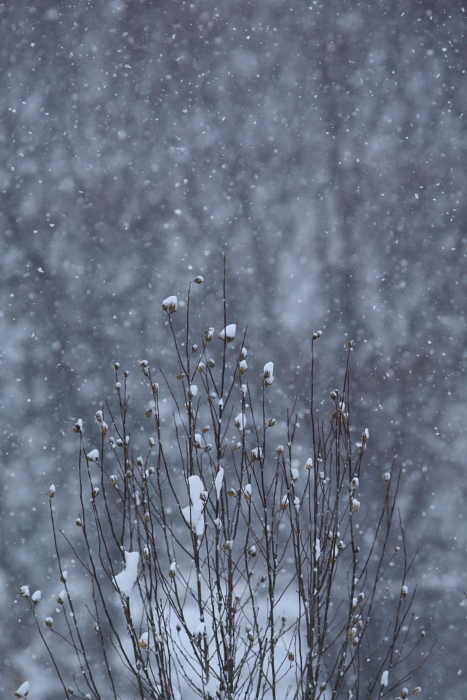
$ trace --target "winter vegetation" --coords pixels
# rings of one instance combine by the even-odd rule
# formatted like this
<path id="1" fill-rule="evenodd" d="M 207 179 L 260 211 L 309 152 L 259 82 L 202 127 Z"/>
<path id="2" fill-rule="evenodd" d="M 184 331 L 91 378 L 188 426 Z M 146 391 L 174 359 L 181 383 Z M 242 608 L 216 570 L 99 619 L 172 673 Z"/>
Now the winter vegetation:
<path id="1" fill-rule="evenodd" d="M 411 576 L 414 546 L 407 542 L 396 503 L 402 473 L 397 462 L 378 474 L 379 486 L 374 503 L 367 502 L 364 485 L 369 473 L 366 456 L 371 444 L 368 426 L 352 426 L 351 371 L 355 342 L 346 342 L 342 387 L 331 387 L 325 398 L 316 395 L 316 362 L 322 331 L 310 334 L 309 386 L 293 387 L 288 411 L 277 413 L 272 388 L 280 369 L 269 354 L 251 363 L 248 353 L 249 330 L 232 321 L 226 298 L 225 277 L 222 303 L 211 328 L 197 328 L 192 310 L 202 294 L 203 276 L 194 278 L 182 303 L 174 294 L 163 300 L 160 323 L 170 330 L 172 366 L 168 374 L 157 368 L 157 355 L 138 361 L 138 380 L 114 363 L 114 400 L 102 403 L 95 414 L 74 421 L 79 476 L 76 492 L 66 506 L 77 514 L 72 527 L 62 524 L 56 508 L 63 495 L 53 484 L 47 491 L 55 563 L 51 581 L 58 588 L 52 598 L 25 584 L 20 588 L 49 656 L 49 663 L 61 687 L 54 698 L 104 700 L 192 700 L 332 700 L 402 698 L 421 694 L 425 666 L 434 645 L 426 640 L 422 621 L 413 612 L 416 585 Z M 16 690 L 17 697 L 26 698 L 35 681 L 31 676 Z M 305 416 L 299 421 L 296 408 L 299 393 L 309 406 Z M 132 401 L 133 390 L 142 379 L 146 400 Z"/>
<path id="2" fill-rule="evenodd" d="M 86 605 L 94 612 L 85 533 L 74 522 L 85 515 L 91 555 L 100 556 L 90 489 L 99 488 L 95 501 L 112 566 L 100 567 L 107 605 L 132 667 L 136 662 L 115 582 L 129 585 L 137 552 L 137 581 L 130 594 L 132 620 L 141 622 L 140 636 L 151 631 L 139 608 L 146 563 L 135 538 L 129 540 L 130 507 L 117 490 L 144 493 L 119 475 L 118 461 L 146 459 L 149 437 L 155 440 L 147 468 L 156 467 L 159 450 L 152 392 L 138 362 L 147 359 L 152 381 L 160 384 L 157 407 L 168 474 L 163 491 L 174 532 L 157 585 L 160 594 L 174 560 L 177 574 L 171 585 L 193 587 L 191 523 L 202 529 L 200 556 L 209 556 L 219 472 L 210 399 L 199 377 L 220 381 L 224 329 L 235 323 L 235 340 L 227 342 L 226 386 L 237 377 L 223 413 L 223 489 L 241 491 L 237 528 L 231 555 L 238 562 L 250 507 L 254 535 L 261 526 L 261 458 L 267 480 L 283 468 L 274 450 L 284 445 L 285 473 L 278 502 L 287 495 L 293 469 L 303 538 L 317 466 L 311 434 L 324 443 L 336 408 L 330 393 L 344 394 L 347 344 L 351 339 L 347 412 L 353 470 L 368 427 L 355 498 L 361 507 L 352 515 L 361 568 L 386 497 L 385 473 L 391 473 L 389 496 L 398 494 L 385 555 L 400 547 L 383 576 L 365 634 L 375 649 L 397 603 L 411 602 L 412 636 L 423 626 L 425 640 L 403 666 L 415 668 L 437 638 L 435 653 L 411 682 L 394 687 L 394 698 L 421 685 L 425 700 L 465 700 L 467 501 L 466 365 L 467 353 L 467 4 L 450 0 L 310 0 L 304 3 L 279 0 L 121 0 L 57 2 L 0 1 L 0 463 L 0 611 L 0 699 L 28 694 L 28 700 L 63 700 L 63 692 L 29 610 L 29 599 L 67 687 L 90 693 L 64 629 L 72 608 L 55 600 L 68 589 L 100 689 L 108 687 L 102 655 Z M 192 374 L 210 327 L 204 373 L 178 380 L 181 373 L 164 302 L 178 304 L 171 316 L 182 359 L 185 355 L 186 289 L 197 274 L 206 280 L 193 288 L 189 339 L 201 349 L 189 356 Z M 284 564 L 277 574 L 276 614 L 298 620 L 298 583 L 285 588 L 294 567 Z M 350 538 L 338 527 L 345 546 L 333 581 L 339 601 L 349 601 Z M 118 441 L 122 418 L 112 365 L 118 359 L 122 401 L 126 385 L 128 447 L 109 448 L 108 437 Z M 133 699 L 134 672 L 125 668 L 112 645 L 109 657 L 119 692 Z M 201 447 L 193 446 L 194 474 L 190 474 L 186 435 L 188 398 L 199 411 L 195 426 Z M 291 495 L 285 512 L 267 511 L 276 536 L 293 532 Z M 304 643 L 276 691 L 285 694 L 307 663 Z M 200 625 L 196 603 L 188 591 L 184 599 L 189 631 Z M 310 413 L 310 334 L 318 328 L 324 332 L 313 344 L 314 402 Z M 228 317 L 222 313 L 222 255 L 227 252 Z M 190 500 L 196 489 L 195 475 L 210 496 L 202 511 Z M 50 521 L 51 504 L 66 587 L 61 581 Z M 267 565 L 257 543 L 254 584 Z M 263 389 L 267 420 L 275 418 L 261 445 Z M 276 659 L 293 637 L 290 627 L 275 646 Z M 265 615 L 267 580 L 258 588 L 257 602 Z M 402 664 L 387 674 L 388 688 L 403 676 Z M 400 522 L 406 534 L 408 575 L 403 585 L 404 554 Z M 109 430 L 103 441 L 95 415 L 100 411 Z M 385 673 L 371 658 L 361 674 Z M 242 409 L 240 384 L 248 384 L 248 408 Z M 174 687 L 192 699 L 181 674 Z M 105 508 L 106 498 L 118 538 L 115 542 Z M 287 423 L 296 426 L 289 457 Z M 331 546 L 320 536 L 322 565 Z M 194 663 L 185 631 L 179 637 Z M 295 630 L 306 637 L 306 615 Z M 214 632 L 206 610 L 210 651 Z M 348 466 L 341 506 L 348 498 Z M 213 656 L 210 680 L 221 666 Z M 70 429 L 81 418 L 83 435 Z M 304 465 L 312 459 L 309 487 Z M 177 551 L 175 534 L 189 551 Z M 227 497 L 232 518 L 237 500 Z M 269 491 L 268 508 L 279 507 Z M 245 450 L 231 450 L 245 437 Z M 29 584 L 28 600 L 18 591 Z M 81 453 L 81 507 L 78 448 Z M 166 533 L 157 521 L 154 535 Z"/>

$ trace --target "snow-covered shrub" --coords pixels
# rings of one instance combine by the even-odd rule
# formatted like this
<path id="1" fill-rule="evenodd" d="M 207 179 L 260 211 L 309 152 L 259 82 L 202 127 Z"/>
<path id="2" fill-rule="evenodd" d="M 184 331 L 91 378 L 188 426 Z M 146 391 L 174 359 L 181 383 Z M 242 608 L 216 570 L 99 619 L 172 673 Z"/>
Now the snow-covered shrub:
<path id="1" fill-rule="evenodd" d="M 365 427 L 357 444 L 351 441 L 349 379 L 352 343 L 348 343 L 344 387 L 332 391 L 327 419 L 318 418 L 312 389 L 310 393 L 307 431 L 300 439 L 307 459 L 296 455 L 298 423 L 293 404 L 285 416 L 274 415 L 273 378 L 281 373 L 268 356 L 249 366 L 250 385 L 245 378 L 246 339 L 229 320 L 225 301 L 218 327 L 192 329 L 189 286 L 186 318 L 177 318 L 178 298 L 170 296 L 162 304 L 172 335 L 175 361 L 172 376 L 157 376 L 148 359 L 138 363 L 149 394 L 141 406 L 129 404 L 129 374 L 114 363 L 116 400 L 95 413 L 95 421 L 77 420 L 73 426 L 79 442 L 79 493 L 75 502 L 77 537 L 61 531 L 55 513 L 61 491 L 51 487 L 48 494 L 61 591 L 52 610 L 37 607 L 42 595 L 30 595 L 27 585 L 20 590 L 30 606 L 62 687 L 64 698 L 185 700 L 190 698 L 239 700 L 296 698 L 302 700 L 394 697 L 427 660 L 430 652 L 419 647 L 424 637 L 411 613 L 414 592 L 408 581 L 410 565 L 402 527 L 394 516 L 400 472 L 395 466 L 380 479 L 381 496 L 376 508 L 366 505 L 362 489 L 369 432 Z M 73 593 L 73 578 L 64 570 L 71 556 L 86 576 L 87 595 Z M 312 334 L 311 357 L 314 368 L 315 345 L 322 333 Z M 129 415 L 143 430 L 129 430 Z"/>

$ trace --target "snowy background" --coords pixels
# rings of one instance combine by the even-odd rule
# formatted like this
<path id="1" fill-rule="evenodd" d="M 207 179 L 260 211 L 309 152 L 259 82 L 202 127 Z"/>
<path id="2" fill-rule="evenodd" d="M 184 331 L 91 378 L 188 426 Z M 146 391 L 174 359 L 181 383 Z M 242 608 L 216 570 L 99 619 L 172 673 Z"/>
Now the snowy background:
<path id="1" fill-rule="evenodd" d="M 0 234 L 1 238 L 0 387 L 1 421 L 0 688 L 5 698 L 20 684 L 38 652 L 24 603 L 18 596 L 19 585 L 47 586 L 53 554 L 45 495 L 51 482 L 73 495 L 77 448 L 71 428 L 77 417 L 89 418 L 112 392 L 114 360 L 135 374 L 141 356 L 162 367 L 168 362 L 160 303 L 168 294 L 182 294 L 196 273 L 205 277 L 198 307 L 200 330 L 221 319 L 222 253 L 227 252 L 229 313 L 240 329 L 249 326 L 249 346 L 259 368 L 273 359 L 279 412 L 306 377 L 310 332 L 322 328 L 319 366 L 323 397 L 341 383 L 345 342 L 355 339 L 353 386 L 356 425 L 370 427 L 369 466 L 376 484 L 395 451 L 405 470 L 400 505 L 411 547 L 421 549 L 411 578 L 419 583 L 419 606 L 430 639 L 438 638 L 435 656 L 421 679 L 425 698 L 466 698 L 465 650 L 466 642 L 466 448 L 467 128 L 467 5 L 449 0 L 344 1 L 213 0 L 131 0 L 56 2 L 0 2 Z"/>

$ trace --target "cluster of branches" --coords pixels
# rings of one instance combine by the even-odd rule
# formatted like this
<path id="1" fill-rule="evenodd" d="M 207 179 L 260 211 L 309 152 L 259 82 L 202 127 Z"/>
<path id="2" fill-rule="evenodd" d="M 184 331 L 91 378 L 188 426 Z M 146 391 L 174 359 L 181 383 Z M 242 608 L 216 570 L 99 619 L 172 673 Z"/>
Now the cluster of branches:
<path id="1" fill-rule="evenodd" d="M 161 388 L 147 360 L 139 362 L 152 399 L 145 416 L 153 421 L 154 432 L 144 456 L 137 456 L 136 431 L 130 436 L 129 374 L 115 364 L 116 409 L 104 404 L 95 417 L 100 430 L 100 446 L 92 450 L 80 419 L 74 425 L 79 441 L 78 537 L 57 526 L 55 486 L 50 486 L 49 499 L 56 558 L 63 589 L 57 596 L 59 619 L 37 617 L 40 595 L 22 587 L 66 698 L 178 700 L 182 697 L 224 700 L 376 698 L 418 695 L 421 687 L 405 687 L 430 656 L 420 648 L 424 635 L 412 613 L 414 591 L 409 592 L 408 577 L 411 564 L 395 504 L 401 473 L 394 464 L 382 477 L 380 502 L 364 515 L 359 499 L 369 432 L 365 427 L 357 444 L 351 444 L 349 376 L 353 342 L 348 344 L 342 390 L 332 391 L 328 419 L 318 418 L 314 403 L 315 344 L 322 333 L 314 333 L 311 342 L 311 377 L 306 460 L 297 446 L 298 424 L 294 402 L 284 418 L 272 415 L 270 395 L 275 369 L 268 357 L 259 382 L 248 382 L 247 349 L 234 324 L 229 324 L 224 301 L 222 331 L 193 332 L 189 285 L 183 329 L 177 329 L 173 318 L 179 306 L 176 296 L 163 302 L 178 364 L 172 376 L 162 375 Z M 66 557 L 72 557 L 85 574 L 84 583 L 67 573 Z"/>

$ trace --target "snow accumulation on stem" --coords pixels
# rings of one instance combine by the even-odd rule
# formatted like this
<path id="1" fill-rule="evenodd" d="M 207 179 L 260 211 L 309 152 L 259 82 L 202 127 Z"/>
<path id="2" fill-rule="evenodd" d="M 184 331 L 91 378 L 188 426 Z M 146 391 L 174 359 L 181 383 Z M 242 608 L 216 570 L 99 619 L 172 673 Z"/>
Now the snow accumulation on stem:
<path id="1" fill-rule="evenodd" d="M 224 477 L 224 468 L 219 466 L 219 470 L 216 476 L 215 481 L 215 486 L 217 499 L 219 500 L 222 486 Z"/>
<path id="2" fill-rule="evenodd" d="M 182 513 L 187 523 L 189 523 L 193 531 L 200 537 L 204 534 L 204 518 L 203 513 L 206 497 L 206 493 L 204 485 L 201 479 L 198 476 L 194 475 L 189 477 L 188 482 L 191 505 L 182 509 Z"/>
<path id="3" fill-rule="evenodd" d="M 120 592 L 127 597 L 130 597 L 131 591 L 136 583 L 138 574 L 137 570 L 139 559 L 139 552 L 129 552 L 125 551 L 125 567 L 123 571 L 115 577 L 114 581 L 116 586 Z"/>

